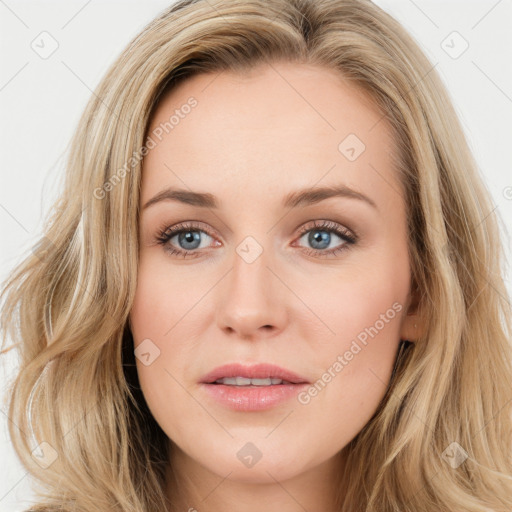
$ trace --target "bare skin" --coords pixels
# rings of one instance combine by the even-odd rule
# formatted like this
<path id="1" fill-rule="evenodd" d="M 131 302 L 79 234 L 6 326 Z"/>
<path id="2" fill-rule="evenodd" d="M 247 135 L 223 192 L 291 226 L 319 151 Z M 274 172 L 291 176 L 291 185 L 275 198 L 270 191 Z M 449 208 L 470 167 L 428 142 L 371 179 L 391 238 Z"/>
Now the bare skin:
<path id="1" fill-rule="evenodd" d="M 333 511 L 337 472 L 343 463 L 343 449 L 372 417 L 387 388 L 400 339 L 415 340 L 422 329 L 413 306 L 407 245 L 406 214 L 400 185 L 390 156 L 391 130 L 366 95 L 330 69 L 286 63 L 259 66 L 246 75 L 227 73 L 198 75 L 180 84 L 162 99 L 151 122 L 151 132 L 194 96 L 198 103 L 145 156 L 141 191 L 140 258 L 136 298 L 129 318 L 136 347 L 148 338 L 161 352 L 149 366 L 136 361 L 142 390 L 154 416 L 171 441 L 171 463 L 180 479 L 175 510 L 259 512 Z M 233 411 L 208 397 L 199 381 L 205 373 L 231 361 L 243 363 L 269 362 L 284 367 L 315 383 L 327 372 L 332 376 L 320 392 L 294 397 L 266 411 Z M 344 185 L 368 197 L 373 204 L 357 197 L 335 196 L 312 204 L 283 207 L 283 198 L 298 189 Z M 213 194 L 218 202 L 217 210 L 163 199 L 145 208 L 146 202 L 168 187 Z M 198 242 L 193 250 L 176 233 L 163 245 L 156 241 L 161 229 L 191 221 L 195 226 L 184 226 L 184 233 L 196 233 Z M 236 454 L 250 441 L 262 456 L 251 468 L 245 465 Z M 263 250 L 251 264 L 236 249 L 242 247 L 251 254 Z M 319 225 L 322 221 L 350 236 L 355 243 Z M 363 152 L 354 137 L 338 146 L 351 133 L 366 145 Z M 174 499 L 176 492 L 169 475 L 168 495 Z M 186 257 L 167 252 L 169 248 L 187 253 Z M 373 325 L 365 345 L 360 341 Z"/>

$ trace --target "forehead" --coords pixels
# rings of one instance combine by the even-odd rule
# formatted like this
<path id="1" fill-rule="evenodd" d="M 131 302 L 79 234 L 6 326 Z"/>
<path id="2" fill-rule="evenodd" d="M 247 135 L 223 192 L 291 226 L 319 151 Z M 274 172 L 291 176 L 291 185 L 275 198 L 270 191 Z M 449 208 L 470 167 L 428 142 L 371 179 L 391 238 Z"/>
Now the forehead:
<path id="1" fill-rule="evenodd" d="M 247 191 L 266 193 L 270 190 L 297 188 L 314 185 L 333 185 L 341 183 L 367 188 L 382 187 L 382 180 L 396 181 L 392 167 L 391 154 L 394 144 L 390 127 L 368 94 L 335 70 L 314 66 L 290 63 L 261 64 L 245 73 L 226 72 L 199 74 L 182 81 L 162 98 L 152 116 L 148 134 L 156 143 L 144 159 L 143 194 L 146 198 L 160 189 L 162 184 L 186 186 L 195 190 L 215 189 L 221 195 L 222 189 L 219 184 L 235 184 Z"/>

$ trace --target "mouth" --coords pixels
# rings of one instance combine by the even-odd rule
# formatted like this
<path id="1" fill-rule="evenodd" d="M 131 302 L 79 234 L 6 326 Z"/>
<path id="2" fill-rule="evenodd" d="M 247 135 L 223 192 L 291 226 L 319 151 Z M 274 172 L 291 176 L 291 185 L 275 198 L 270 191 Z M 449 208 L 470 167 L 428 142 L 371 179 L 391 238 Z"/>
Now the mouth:
<path id="1" fill-rule="evenodd" d="M 294 384 L 290 382 L 283 380 L 279 378 L 266 378 L 252 379 L 238 376 L 236 377 L 227 377 L 218 379 L 214 382 L 210 383 L 216 385 L 224 385 L 240 387 L 260 387 L 264 386 L 285 385 Z"/>
<path id="2" fill-rule="evenodd" d="M 239 364 L 229 364 L 217 368 L 203 377 L 200 383 L 203 391 L 209 398 L 224 407 L 239 412 L 257 412 L 267 410 L 284 404 L 295 396 L 309 384 L 308 380 L 289 370 L 270 364 L 261 364 L 246 366 Z"/>
<path id="3" fill-rule="evenodd" d="M 259 387 L 284 385 L 305 384 L 309 383 L 307 379 L 291 371 L 272 364 L 264 363 L 249 366 L 236 363 L 220 366 L 201 378 L 201 383 L 206 384 L 242 387 Z"/>

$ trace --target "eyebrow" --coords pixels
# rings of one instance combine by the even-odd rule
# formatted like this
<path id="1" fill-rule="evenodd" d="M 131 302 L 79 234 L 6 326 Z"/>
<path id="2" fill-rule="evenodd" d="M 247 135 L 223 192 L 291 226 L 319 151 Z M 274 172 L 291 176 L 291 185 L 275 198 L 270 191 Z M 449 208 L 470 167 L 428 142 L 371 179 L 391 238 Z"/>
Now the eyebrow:
<path id="1" fill-rule="evenodd" d="M 282 204 L 284 208 L 291 208 L 312 205 L 327 199 L 334 197 L 343 197 L 361 200 L 378 210 L 376 203 L 370 198 L 362 193 L 343 185 L 337 185 L 335 186 L 308 188 L 295 191 L 285 196 Z M 145 203 L 143 209 L 162 201 L 175 201 L 194 206 L 204 208 L 215 209 L 219 209 L 219 204 L 215 196 L 209 193 L 198 192 L 170 187 L 159 192 Z"/>

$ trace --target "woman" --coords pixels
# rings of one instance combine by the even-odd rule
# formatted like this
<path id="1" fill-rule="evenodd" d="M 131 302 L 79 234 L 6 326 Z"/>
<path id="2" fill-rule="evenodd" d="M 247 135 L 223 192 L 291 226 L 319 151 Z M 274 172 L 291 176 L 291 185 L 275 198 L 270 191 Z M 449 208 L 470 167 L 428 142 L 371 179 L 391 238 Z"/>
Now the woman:
<path id="1" fill-rule="evenodd" d="M 416 511 L 508 511 L 512 509 L 510 308 L 501 272 L 502 247 L 489 195 L 482 183 L 444 86 L 414 41 L 397 22 L 369 1 L 281 0 L 187 1 L 173 5 L 144 29 L 115 62 L 89 102 L 72 143 L 64 189 L 38 247 L 5 284 L 2 324 L 5 334 L 20 342 L 21 364 L 10 401 L 11 435 L 21 460 L 43 486 L 41 505 L 32 510 L 206 511 L 229 510 Z"/>

